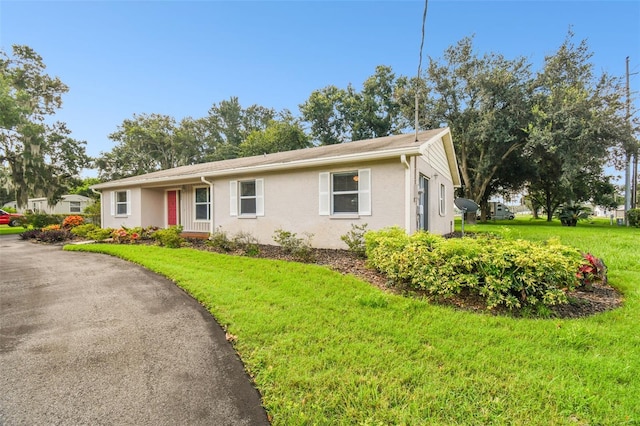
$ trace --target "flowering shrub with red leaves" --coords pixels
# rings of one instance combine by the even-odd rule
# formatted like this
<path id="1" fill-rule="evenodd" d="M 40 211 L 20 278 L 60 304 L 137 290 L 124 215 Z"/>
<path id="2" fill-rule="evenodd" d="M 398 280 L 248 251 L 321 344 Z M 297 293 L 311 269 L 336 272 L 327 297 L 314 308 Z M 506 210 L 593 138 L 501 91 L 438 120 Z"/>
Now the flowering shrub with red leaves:
<path id="1" fill-rule="evenodd" d="M 141 240 L 146 240 L 151 238 L 151 234 L 158 228 L 152 227 L 144 228 L 138 227 L 129 229 L 124 227 L 117 229 L 113 230 L 111 234 L 113 242 L 118 243 L 124 244 L 131 243 L 135 243 Z"/>
<path id="2" fill-rule="evenodd" d="M 583 253 L 584 262 L 579 268 L 576 277 L 582 286 L 588 289 L 592 287 L 593 284 L 597 282 L 607 284 L 607 269 L 602 259 L 596 257 L 589 253 Z"/>
<path id="3" fill-rule="evenodd" d="M 72 215 L 71 216 L 67 216 L 64 220 L 62 226 L 67 229 L 70 229 L 80 225 L 84 224 L 84 218 L 78 215 Z"/>

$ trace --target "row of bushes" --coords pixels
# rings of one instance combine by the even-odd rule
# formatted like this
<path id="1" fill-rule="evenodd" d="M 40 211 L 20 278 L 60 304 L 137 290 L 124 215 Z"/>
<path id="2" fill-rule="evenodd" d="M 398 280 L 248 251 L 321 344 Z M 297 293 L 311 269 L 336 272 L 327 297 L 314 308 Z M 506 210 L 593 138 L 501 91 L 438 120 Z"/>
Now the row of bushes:
<path id="1" fill-rule="evenodd" d="M 184 241 L 181 235 L 183 227 L 175 226 L 165 229 L 160 229 L 156 227 L 152 227 L 120 228 L 116 229 L 108 228 L 101 228 L 93 224 L 84 224 L 76 217 L 70 217 L 61 225 L 49 225 L 39 229 L 32 229 L 24 232 L 19 236 L 23 239 L 33 239 L 47 243 L 53 243 L 67 241 L 77 237 L 91 240 L 100 241 L 110 240 L 115 243 L 125 244 L 152 240 L 163 246 L 174 248 L 180 247 Z"/>
<path id="2" fill-rule="evenodd" d="M 405 284 L 414 290 L 422 290 L 432 295 L 451 297 L 465 290 L 484 298 L 488 309 L 504 306 L 510 309 L 542 305 L 550 306 L 567 303 L 567 291 L 603 278 L 606 270 L 600 260 L 590 255 L 584 255 L 575 249 L 561 245 L 557 240 L 549 240 L 545 244 L 521 240 L 504 240 L 491 236 L 479 236 L 475 238 L 451 239 L 423 232 L 408 236 L 402 229 L 393 227 L 365 233 L 366 254 L 369 264 L 387 275 L 393 282 Z"/>

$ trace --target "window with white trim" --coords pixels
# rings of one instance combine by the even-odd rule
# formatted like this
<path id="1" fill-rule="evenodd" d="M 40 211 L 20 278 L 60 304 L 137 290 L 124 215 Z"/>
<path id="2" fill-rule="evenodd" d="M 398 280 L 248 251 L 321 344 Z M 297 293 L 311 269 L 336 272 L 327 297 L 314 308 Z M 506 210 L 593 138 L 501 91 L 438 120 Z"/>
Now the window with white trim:
<path id="1" fill-rule="evenodd" d="M 446 188 L 444 184 L 440 184 L 439 199 L 439 207 L 440 215 L 444 216 L 446 213 Z"/>
<path id="2" fill-rule="evenodd" d="M 81 202 L 79 201 L 70 201 L 69 204 L 69 212 L 72 213 L 81 213 Z"/>
<path id="3" fill-rule="evenodd" d="M 319 215 L 371 215 L 371 173 L 370 169 L 362 169 L 349 171 L 330 173 L 319 173 Z"/>
<path id="4" fill-rule="evenodd" d="M 210 220 L 211 216 L 211 206 L 210 187 L 194 187 L 195 195 L 194 193 L 195 207 L 195 220 L 198 221 L 199 220 L 206 221 Z"/>
<path id="5" fill-rule="evenodd" d="M 121 217 L 131 215 L 131 193 L 129 189 L 124 191 L 113 191 L 111 194 L 111 216 Z"/>
<path id="6" fill-rule="evenodd" d="M 230 212 L 231 216 L 243 216 L 247 217 L 264 216 L 264 179 L 252 179 L 254 180 L 230 181 Z"/>

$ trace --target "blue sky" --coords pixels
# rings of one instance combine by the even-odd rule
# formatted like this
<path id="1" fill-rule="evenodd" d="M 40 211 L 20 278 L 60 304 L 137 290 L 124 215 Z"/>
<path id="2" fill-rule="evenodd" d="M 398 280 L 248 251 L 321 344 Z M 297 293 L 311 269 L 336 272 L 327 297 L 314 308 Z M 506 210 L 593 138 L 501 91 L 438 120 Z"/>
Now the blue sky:
<path id="1" fill-rule="evenodd" d="M 343 88 L 351 83 L 357 88 L 381 64 L 391 66 L 397 75 L 415 75 L 418 67 L 424 1 L 58 1 L 0 0 L 0 48 L 9 52 L 12 44 L 28 44 L 43 57 L 48 73 L 59 77 L 71 89 L 64 97 L 64 105 L 54 118 L 67 123 L 75 138 L 87 141 L 87 151 L 92 157 L 111 150 L 115 144 L 107 138 L 126 119 L 137 113 L 159 113 L 177 118 L 205 116 L 211 105 L 236 95 L 245 108 L 254 103 L 279 110 L 286 108 L 299 115 L 298 106 L 315 90 L 332 84 Z M 631 72 L 640 72 L 640 1 L 459 1 L 431 0 L 428 7 L 423 66 L 429 57 L 440 58 L 446 48 L 466 36 L 475 35 L 474 46 L 478 52 L 496 52 L 511 58 L 525 56 L 539 70 L 546 55 L 554 54 L 572 27 L 576 41 L 587 39 L 596 70 L 622 77 L 625 73 L 625 57 L 630 56 Z M 640 74 L 631 77 L 631 90 L 640 91 Z"/>

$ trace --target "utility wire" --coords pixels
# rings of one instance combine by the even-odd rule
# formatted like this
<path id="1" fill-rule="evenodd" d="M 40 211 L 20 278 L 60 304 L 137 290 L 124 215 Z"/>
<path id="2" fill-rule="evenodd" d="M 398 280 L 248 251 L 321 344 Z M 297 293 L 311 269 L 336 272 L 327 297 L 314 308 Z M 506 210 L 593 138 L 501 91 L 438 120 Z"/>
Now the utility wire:
<path id="1" fill-rule="evenodd" d="M 425 0 L 425 4 L 423 13 L 422 24 L 422 34 L 420 47 L 419 54 L 419 61 L 416 81 L 415 104 L 414 111 L 415 109 L 415 121 L 414 125 L 415 129 L 415 141 L 418 142 L 419 120 L 419 80 L 421 75 L 422 57 L 424 44 L 425 34 L 425 28 L 426 20 L 428 5 L 428 0 Z"/>

